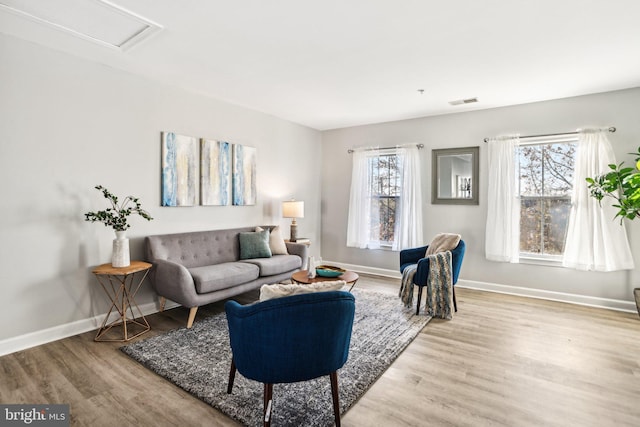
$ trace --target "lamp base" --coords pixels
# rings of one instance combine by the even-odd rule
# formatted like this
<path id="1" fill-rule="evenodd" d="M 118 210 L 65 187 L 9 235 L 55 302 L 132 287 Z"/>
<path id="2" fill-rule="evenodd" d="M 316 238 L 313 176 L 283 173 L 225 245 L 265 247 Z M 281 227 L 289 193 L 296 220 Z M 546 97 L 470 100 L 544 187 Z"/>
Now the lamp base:
<path id="1" fill-rule="evenodd" d="M 297 240 L 297 225 L 294 220 L 291 225 L 290 228 L 290 242 L 296 242 Z"/>

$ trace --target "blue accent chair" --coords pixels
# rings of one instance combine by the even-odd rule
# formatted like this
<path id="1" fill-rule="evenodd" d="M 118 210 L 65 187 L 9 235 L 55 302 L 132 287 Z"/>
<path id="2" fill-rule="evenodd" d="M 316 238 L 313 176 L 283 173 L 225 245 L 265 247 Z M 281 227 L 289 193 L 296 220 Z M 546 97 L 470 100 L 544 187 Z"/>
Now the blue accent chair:
<path id="1" fill-rule="evenodd" d="M 340 427 L 340 416 L 337 371 L 347 362 L 355 310 L 355 298 L 351 293 L 342 291 L 326 291 L 292 296 L 269 300 L 254 304 L 243 306 L 234 301 L 229 301 L 225 304 L 232 352 L 232 358 L 227 393 L 231 394 L 236 370 L 246 378 L 264 383 L 264 426 L 270 426 L 271 405 L 273 384 L 304 381 L 326 375 L 330 376 L 335 423 Z"/>
<path id="2" fill-rule="evenodd" d="M 418 294 L 416 314 L 419 314 L 420 305 L 423 287 L 427 285 L 429 272 L 429 260 L 424 257 L 428 246 L 408 249 L 400 251 L 400 270 L 401 274 L 409 265 L 417 264 L 417 269 L 413 281 L 419 288 Z M 453 286 L 457 283 L 466 248 L 465 242 L 461 239 L 458 246 L 451 251 L 452 255 L 452 278 Z M 455 286 L 452 288 L 454 308 L 457 312 L 457 303 L 455 295 Z"/>

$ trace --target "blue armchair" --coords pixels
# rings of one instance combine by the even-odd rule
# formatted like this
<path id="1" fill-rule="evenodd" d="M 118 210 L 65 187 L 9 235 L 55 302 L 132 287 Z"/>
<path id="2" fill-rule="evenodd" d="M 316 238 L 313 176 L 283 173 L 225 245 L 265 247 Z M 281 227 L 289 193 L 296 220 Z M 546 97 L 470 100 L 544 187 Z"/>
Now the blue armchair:
<path id="1" fill-rule="evenodd" d="M 424 257 L 428 246 L 408 249 L 400 251 L 400 270 L 401 274 L 409 265 L 417 264 L 417 269 L 413 281 L 419 288 L 418 292 L 417 307 L 416 314 L 419 313 L 423 287 L 427 285 L 429 272 L 429 260 Z M 451 251 L 452 257 L 452 280 L 454 286 L 457 282 L 465 252 L 466 246 L 464 241 L 460 240 L 457 247 Z M 455 295 L 455 285 L 452 289 L 454 308 L 457 312 L 457 303 Z"/>
<path id="2" fill-rule="evenodd" d="M 355 309 L 355 300 L 353 294 L 342 291 L 330 291 L 298 295 L 269 300 L 251 305 L 243 306 L 234 301 L 229 301 L 225 304 L 232 352 L 232 359 L 227 392 L 231 394 L 236 370 L 246 378 L 264 383 L 264 426 L 270 426 L 271 405 L 273 384 L 304 381 L 326 375 L 330 376 L 335 424 L 340 427 L 340 416 L 337 371 L 347 362 Z"/>

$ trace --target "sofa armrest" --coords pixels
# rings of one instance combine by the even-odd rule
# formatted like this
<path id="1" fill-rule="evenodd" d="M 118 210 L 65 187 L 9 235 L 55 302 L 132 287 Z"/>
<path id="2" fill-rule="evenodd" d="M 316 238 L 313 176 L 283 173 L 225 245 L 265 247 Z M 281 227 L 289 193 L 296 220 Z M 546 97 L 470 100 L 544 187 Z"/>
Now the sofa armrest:
<path id="1" fill-rule="evenodd" d="M 151 281 L 154 288 L 158 295 L 169 299 L 187 307 L 192 307 L 197 306 L 196 297 L 195 284 L 192 276 L 186 267 L 180 264 L 165 260 L 155 260 L 151 276 Z"/>
<path id="2" fill-rule="evenodd" d="M 309 250 L 306 244 L 290 242 L 285 242 L 287 250 L 290 255 L 296 255 L 300 257 L 302 261 L 301 268 L 305 269 L 308 258 L 308 254 Z"/>

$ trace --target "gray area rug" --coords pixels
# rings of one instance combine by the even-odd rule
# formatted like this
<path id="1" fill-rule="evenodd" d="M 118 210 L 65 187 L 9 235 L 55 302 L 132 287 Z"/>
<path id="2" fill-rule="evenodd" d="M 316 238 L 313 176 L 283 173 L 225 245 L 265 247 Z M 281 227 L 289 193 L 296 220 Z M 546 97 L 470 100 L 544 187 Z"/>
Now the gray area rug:
<path id="1" fill-rule="evenodd" d="M 181 328 L 168 333 L 121 347 L 122 351 L 148 368 L 241 423 L 250 426 L 262 426 L 263 396 L 263 385 L 237 374 L 232 395 L 226 393 L 231 357 L 225 313 L 221 313 L 195 323 L 192 329 Z M 397 296 L 361 289 L 353 289 L 356 300 L 356 309 L 348 362 L 338 372 L 341 412 L 345 413 L 381 375 L 430 320 L 426 315 L 414 315 L 414 310 L 405 308 Z M 329 426 L 334 424 L 329 376 L 305 382 L 274 385 L 272 426 Z"/>

